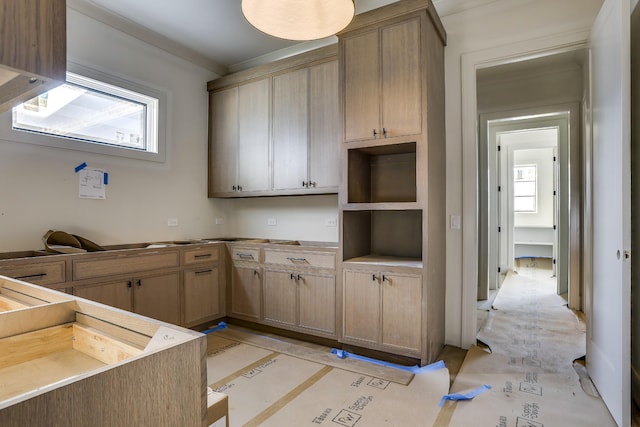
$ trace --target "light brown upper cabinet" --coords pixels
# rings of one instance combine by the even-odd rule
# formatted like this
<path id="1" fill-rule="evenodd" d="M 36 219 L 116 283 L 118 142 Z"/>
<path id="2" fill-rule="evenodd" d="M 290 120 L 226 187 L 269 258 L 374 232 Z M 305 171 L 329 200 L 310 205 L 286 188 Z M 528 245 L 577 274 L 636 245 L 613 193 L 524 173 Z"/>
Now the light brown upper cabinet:
<path id="1" fill-rule="evenodd" d="M 337 189 L 339 184 L 338 161 L 339 154 L 338 71 L 337 60 L 278 75 L 273 78 L 274 90 L 273 133 L 273 187 L 274 191 L 301 189 Z"/>
<path id="2" fill-rule="evenodd" d="M 353 141 L 394 137 L 420 134 L 422 121 L 422 76 L 420 51 L 421 47 L 420 19 L 416 16 L 402 21 L 390 23 L 382 27 L 356 32 L 343 37 L 344 107 L 344 141 Z"/>
<path id="3" fill-rule="evenodd" d="M 338 81 L 337 46 L 334 45 L 226 76 L 208 83 L 210 102 L 210 128 L 209 197 L 243 197 L 337 193 L 339 184 L 339 157 L 340 127 Z"/>
<path id="4" fill-rule="evenodd" d="M 210 133 L 209 196 L 241 195 L 269 190 L 269 125 L 270 79 L 264 79 L 212 93 L 210 99 L 211 129 Z"/>
<path id="5" fill-rule="evenodd" d="M 66 0 L 0 0 L 0 113 L 64 83 L 66 79 Z"/>

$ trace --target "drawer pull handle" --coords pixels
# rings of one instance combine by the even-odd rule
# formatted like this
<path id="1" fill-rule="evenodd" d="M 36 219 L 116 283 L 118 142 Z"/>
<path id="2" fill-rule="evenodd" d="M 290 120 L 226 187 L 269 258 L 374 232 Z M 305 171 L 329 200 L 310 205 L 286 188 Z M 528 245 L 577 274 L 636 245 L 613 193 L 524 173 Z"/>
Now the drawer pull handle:
<path id="1" fill-rule="evenodd" d="M 47 276 L 47 273 L 41 273 L 37 274 L 29 275 L 15 277 L 15 279 L 21 280 L 34 279 L 39 279 L 43 278 Z"/>
<path id="2" fill-rule="evenodd" d="M 193 257 L 197 259 L 204 258 L 209 258 L 213 255 L 210 253 L 206 253 L 208 254 L 202 254 L 196 255 Z"/>
<path id="3" fill-rule="evenodd" d="M 308 263 L 307 259 L 305 258 L 299 258 L 287 257 L 287 259 L 291 261 L 293 263 Z"/>
<path id="4" fill-rule="evenodd" d="M 242 259 L 249 259 L 253 260 L 254 259 L 253 254 L 237 253 L 236 252 L 236 256 L 237 256 Z"/>
<path id="5" fill-rule="evenodd" d="M 208 274 L 212 272 L 213 271 L 212 269 L 208 269 L 208 270 L 199 271 L 195 272 L 195 275 L 199 275 Z"/>

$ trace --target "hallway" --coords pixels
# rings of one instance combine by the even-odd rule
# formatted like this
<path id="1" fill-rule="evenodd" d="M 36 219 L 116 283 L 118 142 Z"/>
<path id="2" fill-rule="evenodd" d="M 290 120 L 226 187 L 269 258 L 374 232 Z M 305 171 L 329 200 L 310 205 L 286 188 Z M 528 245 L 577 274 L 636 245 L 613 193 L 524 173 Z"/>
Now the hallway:
<path id="1" fill-rule="evenodd" d="M 493 388 L 471 401 L 457 403 L 449 425 L 550 426 L 616 426 L 592 384 L 583 365 L 573 361 L 585 356 L 585 322 L 565 306 L 567 301 L 556 293 L 556 281 L 550 269 L 542 268 L 531 260 L 522 262 L 518 271 L 508 273 L 478 332 L 479 346 L 470 349 L 450 391 L 456 392 L 488 384 Z"/>

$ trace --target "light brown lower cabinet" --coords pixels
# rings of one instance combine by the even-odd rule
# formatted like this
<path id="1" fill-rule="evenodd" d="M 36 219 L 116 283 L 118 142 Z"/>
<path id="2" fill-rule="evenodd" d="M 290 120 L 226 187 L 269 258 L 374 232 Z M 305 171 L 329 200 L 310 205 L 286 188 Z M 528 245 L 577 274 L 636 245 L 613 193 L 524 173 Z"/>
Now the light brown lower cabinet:
<path id="1" fill-rule="evenodd" d="M 141 277 L 89 285 L 74 288 L 74 295 L 140 314 L 149 317 L 177 325 L 181 323 L 180 314 L 180 302 L 179 273 L 175 272 L 156 276 Z"/>
<path id="2" fill-rule="evenodd" d="M 121 280 L 119 281 L 95 284 L 74 288 L 73 294 L 79 297 L 84 298 L 104 304 L 117 308 L 129 311 L 133 311 L 133 280 Z"/>
<path id="3" fill-rule="evenodd" d="M 264 320 L 269 323 L 307 333 L 334 336 L 336 331 L 336 322 L 335 309 L 336 305 L 335 292 L 335 276 L 331 274 L 325 274 L 314 272 L 290 270 L 265 270 L 263 290 L 264 294 Z"/>
<path id="4" fill-rule="evenodd" d="M 184 320 L 185 326 L 194 326 L 221 316 L 219 268 L 215 266 L 196 268 L 183 271 L 183 290 L 184 312 Z"/>
<path id="5" fill-rule="evenodd" d="M 261 306 L 262 294 L 261 271 L 258 265 L 245 265 L 233 264 L 231 271 L 231 315 L 248 320 L 261 320 Z"/>
<path id="6" fill-rule="evenodd" d="M 409 355 L 419 356 L 422 345 L 422 276 L 417 274 L 393 273 L 376 270 L 350 270 L 345 267 L 343 287 L 344 309 L 343 324 L 343 340 L 352 344 Z"/>

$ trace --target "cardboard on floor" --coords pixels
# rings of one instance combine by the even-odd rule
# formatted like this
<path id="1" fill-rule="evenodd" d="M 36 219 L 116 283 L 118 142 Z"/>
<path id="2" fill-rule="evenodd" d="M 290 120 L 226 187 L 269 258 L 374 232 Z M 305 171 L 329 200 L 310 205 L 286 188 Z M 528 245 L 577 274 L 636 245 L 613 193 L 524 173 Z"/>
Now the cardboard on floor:
<path id="1" fill-rule="evenodd" d="M 369 373 L 390 370 L 399 372 L 392 374 L 404 379 L 408 373 L 392 368 L 385 368 L 360 361 L 340 360 L 326 349 L 325 355 L 319 357 L 318 351 L 265 337 L 265 342 L 253 337 L 268 349 L 238 340 L 238 332 L 230 329 L 208 335 L 208 377 L 211 389 L 226 393 L 229 397 L 230 426 L 314 426 L 319 425 L 352 427 L 359 426 L 433 426 L 440 410 L 438 406 L 442 396 L 449 392 L 449 373 L 446 368 L 413 375 L 407 384 L 391 381 Z M 331 361 L 331 364 L 319 363 L 318 359 Z M 289 352 L 274 351 L 275 347 Z M 335 366 L 342 364 L 346 369 Z"/>

